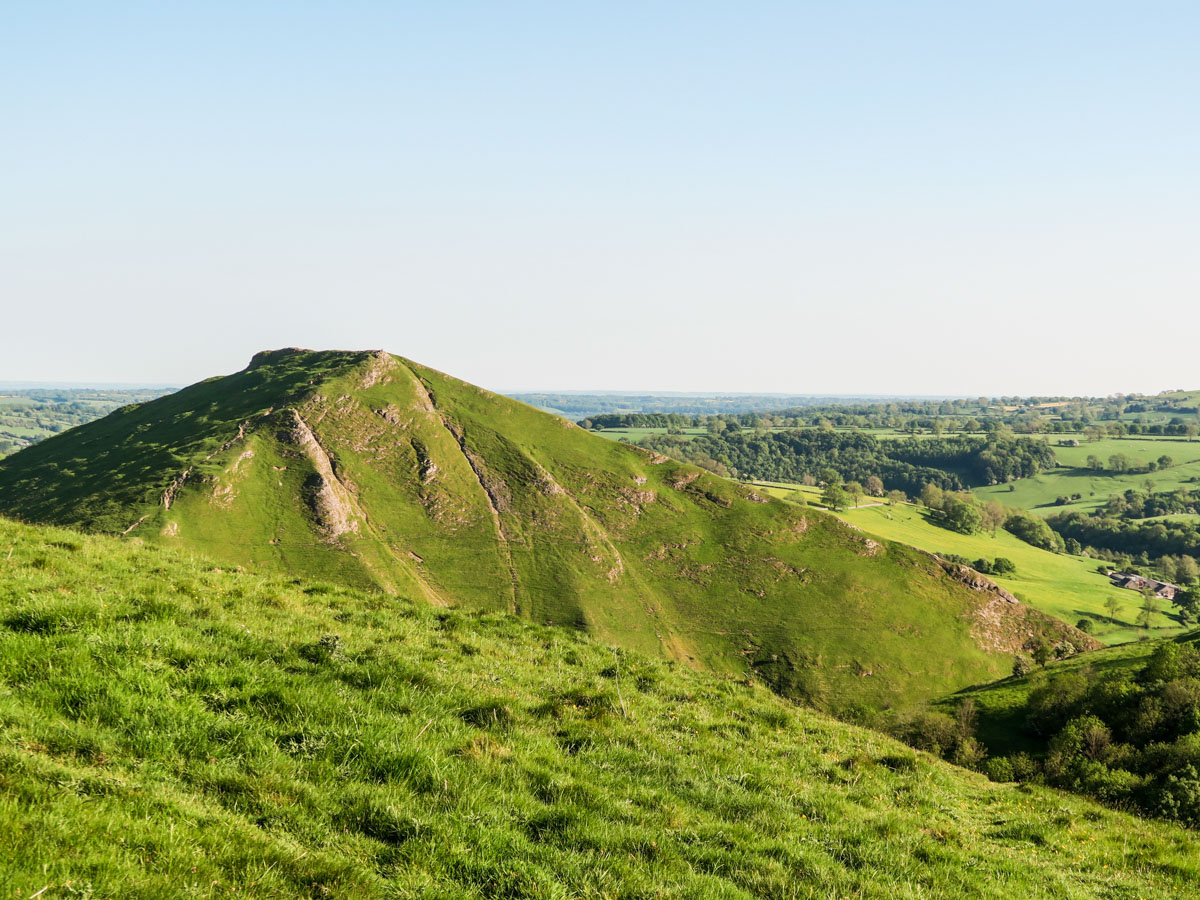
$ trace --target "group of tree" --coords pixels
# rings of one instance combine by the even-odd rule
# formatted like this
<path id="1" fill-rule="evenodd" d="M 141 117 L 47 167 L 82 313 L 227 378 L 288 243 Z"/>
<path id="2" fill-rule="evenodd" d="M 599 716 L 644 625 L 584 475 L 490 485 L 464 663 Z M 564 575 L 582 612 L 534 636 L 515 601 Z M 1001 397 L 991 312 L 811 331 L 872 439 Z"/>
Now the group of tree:
<path id="1" fill-rule="evenodd" d="M 1200 411 L 1194 399 L 1168 396 L 1117 395 L 1109 398 L 1019 397 L 933 399 L 842 399 L 740 395 L 683 396 L 673 395 L 585 395 L 527 394 L 517 398 L 577 418 L 584 427 L 611 428 L 699 428 L 719 432 L 747 429 L 794 428 L 886 429 L 913 434 L 981 434 L 985 435 L 1067 433 L 1095 440 L 1135 435 L 1197 438 L 1200 433 Z"/>
<path id="2" fill-rule="evenodd" d="M 872 478 L 911 495 L 918 494 L 927 483 L 953 492 L 974 485 L 991 484 L 1034 475 L 1055 464 L 1053 452 L 1046 443 L 1026 438 L 991 439 L 966 437 L 882 439 L 868 433 L 792 429 L 781 431 L 730 432 L 697 435 L 693 438 L 656 434 L 641 439 L 640 445 L 699 465 L 702 458 L 719 462 L 729 472 L 746 479 L 800 483 L 806 479 L 822 481 L 819 474 L 826 469 L 835 471 L 839 480 L 867 485 Z"/>
<path id="3" fill-rule="evenodd" d="M 980 766 L 996 781 L 1039 781 L 1195 827 L 1200 826 L 1200 654 L 1192 644 L 1166 641 L 1159 645 L 1141 667 L 1093 672 L 1086 667 L 1059 674 L 1049 674 L 1028 694 L 1022 709 L 1025 730 L 1045 751 L 1035 757 L 1024 754 L 994 757 Z"/>
<path id="4" fill-rule="evenodd" d="M 1100 513 L 1095 515 L 1079 512 L 1068 512 L 1048 517 L 1045 521 L 1063 540 L 1072 542 L 1090 555 L 1114 559 L 1139 557 L 1147 561 L 1168 557 L 1200 557 L 1200 529 L 1194 521 L 1129 519 Z"/>
<path id="5" fill-rule="evenodd" d="M 1132 462 L 1128 454 L 1121 452 L 1110 454 L 1106 463 L 1098 454 L 1088 454 L 1085 467 L 1095 472 L 1110 472 L 1114 474 L 1145 474 L 1172 468 L 1176 464 L 1174 458 L 1165 454 L 1139 465 Z"/>
<path id="6" fill-rule="evenodd" d="M 1130 489 L 1121 494 L 1112 495 L 1101 509 L 1100 514 L 1106 517 L 1134 519 L 1141 519 L 1181 513 L 1194 514 L 1200 512 L 1200 490 L 1192 489 L 1181 486 L 1169 492 L 1151 493 Z"/>
<path id="7" fill-rule="evenodd" d="M 1009 576 L 1017 573 L 1017 567 L 1011 560 L 1005 557 L 996 557 L 995 559 L 981 558 L 972 561 L 968 558 L 957 554 L 938 554 L 945 560 L 971 568 L 985 575 Z"/>

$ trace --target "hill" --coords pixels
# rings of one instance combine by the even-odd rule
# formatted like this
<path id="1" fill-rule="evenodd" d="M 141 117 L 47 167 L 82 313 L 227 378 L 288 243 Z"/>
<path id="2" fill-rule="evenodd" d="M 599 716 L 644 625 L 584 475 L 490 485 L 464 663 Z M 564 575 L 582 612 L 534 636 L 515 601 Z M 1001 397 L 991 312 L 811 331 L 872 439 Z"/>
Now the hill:
<path id="1" fill-rule="evenodd" d="M 167 393 L 169 389 L 152 387 L 13 387 L 0 385 L 0 457 L 77 425 L 99 418 L 124 405 L 149 400 Z"/>
<path id="2" fill-rule="evenodd" d="M 621 646 L 663 654 L 716 672 L 755 671 L 782 693 L 832 707 L 896 705 L 998 677 L 1010 670 L 1013 653 L 1046 635 L 1087 646 L 1090 639 L 1002 597 L 985 585 L 964 583 L 928 556 L 899 545 L 870 540 L 830 516 L 781 503 L 693 467 L 588 434 L 570 423 L 384 352 L 348 353 L 287 350 L 258 354 L 247 369 L 111 415 L 0 461 L 0 512 L 34 521 L 75 526 L 198 551 L 221 563 L 338 581 L 467 608 L 512 611 L 536 622 L 573 625 Z"/>
<path id="3" fill-rule="evenodd" d="M 998 785 L 872 733 L 791 705 L 751 680 L 715 677 L 500 614 L 458 612 L 331 584 L 225 571 L 162 547 L 0 521 L 0 895 L 21 897 L 166 898 L 215 897 L 495 898 L 646 897 L 740 900 L 755 898 L 1171 897 L 1187 895 L 1200 877 L 1193 836 L 1176 827 L 1139 820 L 1042 787 Z"/>
<path id="4" fill-rule="evenodd" d="M 1138 593 L 1119 588 L 1098 571 L 1097 560 L 1051 552 L 1031 545 L 1004 530 L 966 534 L 942 526 L 929 510 L 910 503 L 883 504 L 875 500 L 858 507 L 848 507 L 836 513 L 841 519 L 876 537 L 900 542 L 940 555 L 956 555 L 971 560 L 1005 557 L 1014 563 L 1017 571 L 1010 575 L 991 575 L 992 580 L 1034 608 L 1069 623 L 1091 619 L 1095 637 L 1109 645 L 1138 639 L 1144 633 L 1135 623 L 1142 599 Z M 820 489 L 798 485 L 761 486 L 776 496 L 795 497 L 797 490 L 811 499 L 806 502 L 819 504 Z M 1158 611 L 1151 619 L 1152 632 L 1159 635 L 1183 629 L 1175 616 Z M 1112 618 L 1105 604 L 1111 597 L 1119 604 L 1116 619 Z"/>

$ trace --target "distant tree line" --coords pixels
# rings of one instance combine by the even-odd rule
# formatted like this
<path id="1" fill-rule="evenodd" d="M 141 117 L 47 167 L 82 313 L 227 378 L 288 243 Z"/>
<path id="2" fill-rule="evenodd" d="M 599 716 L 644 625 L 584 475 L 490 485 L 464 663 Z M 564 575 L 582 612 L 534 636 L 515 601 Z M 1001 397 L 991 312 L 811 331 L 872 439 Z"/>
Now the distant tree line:
<path id="1" fill-rule="evenodd" d="M 806 431 L 794 430 L 777 432 L 728 432 L 700 435 L 690 439 L 667 435 L 650 435 L 640 441 L 641 446 L 697 464 L 713 460 L 730 473 L 745 479 L 794 482 L 812 481 L 828 468 L 842 481 L 865 483 L 874 476 L 890 488 L 917 495 L 928 483 L 944 490 L 961 490 L 972 485 L 992 484 L 1033 475 L 1055 465 L 1054 453 L 1046 443 L 1024 437 L 995 440 L 967 437 L 912 439 L 881 439 L 863 432 Z"/>
<path id="2" fill-rule="evenodd" d="M 1158 520 L 1152 522 L 1138 519 L 1120 518 L 1108 515 L 1090 515 L 1079 512 L 1068 512 L 1048 517 L 1047 524 L 1065 540 L 1081 548 L 1107 551 L 1111 554 L 1138 556 L 1147 559 L 1184 555 L 1195 557 L 1200 556 L 1200 531 L 1192 521 Z"/>

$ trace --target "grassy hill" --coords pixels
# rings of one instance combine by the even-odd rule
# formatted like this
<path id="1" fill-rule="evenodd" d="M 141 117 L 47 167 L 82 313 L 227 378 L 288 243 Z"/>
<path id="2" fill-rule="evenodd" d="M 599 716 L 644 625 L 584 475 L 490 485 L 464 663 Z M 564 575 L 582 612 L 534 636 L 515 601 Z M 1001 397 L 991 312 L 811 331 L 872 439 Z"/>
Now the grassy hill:
<path id="1" fill-rule="evenodd" d="M 1030 545 L 1003 530 L 966 535 L 940 526 L 927 510 L 908 503 L 885 505 L 865 498 L 863 506 L 841 510 L 837 517 L 879 538 L 899 542 L 936 554 L 954 554 L 971 559 L 1005 557 L 1014 562 L 1018 570 L 1013 576 L 989 576 L 992 580 L 1036 609 L 1070 623 L 1089 617 L 1095 624 L 1095 636 L 1105 643 L 1114 644 L 1138 639 L 1144 634 L 1133 624 L 1142 600 L 1137 593 L 1114 587 L 1109 579 L 1098 572 L 1096 560 L 1052 553 Z M 793 497 L 797 491 L 808 495 L 810 504 L 819 504 L 820 489 L 794 485 L 764 485 L 761 489 L 779 497 Z M 1156 635 L 1183 629 L 1176 619 L 1164 613 L 1157 613 L 1151 623 Z M 1121 603 L 1123 612 L 1112 622 L 1104 603 L 1113 596 Z"/>
<path id="2" fill-rule="evenodd" d="M 503 614 L 454 611 L 336 585 L 229 571 L 159 546 L 0 522 L 0 896 L 113 898 L 282 897 L 429 898 L 889 898 L 1160 898 L 1186 896 L 1200 878 L 1193 836 L 1176 827 L 1142 821 L 1048 789 L 994 784 L 874 734 L 790 705 L 753 680 L 705 675 L 676 664 L 602 646 L 577 632 L 537 626 Z"/>
<path id="3" fill-rule="evenodd" d="M 997 677 L 1009 671 L 1013 653 L 1043 635 L 1068 636 L 1062 624 L 956 580 L 928 556 L 902 546 L 868 539 L 830 516 L 777 501 L 696 468 L 588 434 L 570 423 L 386 353 L 324 353 L 288 350 L 259 354 L 248 368 L 91 423 L 0 461 L 0 512 L 34 521 L 76 526 L 201 552 L 225 565 L 308 576 L 474 609 L 512 611 L 536 622 L 573 625 L 604 640 L 722 672 L 753 671 L 785 694 L 832 707 L 898 705 Z"/>
<path id="4" fill-rule="evenodd" d="M 124 405 L 149 400 L 167 393 L 168 388 L 139 388 L 77 387 L 73 388 L 0 388 L 0 457 L 75 426 L 100 417 Z"/>

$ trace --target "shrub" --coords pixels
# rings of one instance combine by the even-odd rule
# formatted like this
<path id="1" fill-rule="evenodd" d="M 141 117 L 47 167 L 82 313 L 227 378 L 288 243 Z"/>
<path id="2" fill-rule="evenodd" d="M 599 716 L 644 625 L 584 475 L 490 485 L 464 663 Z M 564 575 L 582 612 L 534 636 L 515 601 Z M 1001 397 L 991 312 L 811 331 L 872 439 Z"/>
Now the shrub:
<path id="1" fill-rule="evenodd" d="M 993 573 L 997 575 L 1011 575 L 1016 573 L 1017 569 L 1016 565 L 1010 560 L 1004 557 L 996 557 L 992 564 Z"/>

